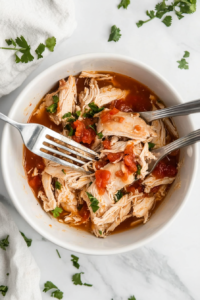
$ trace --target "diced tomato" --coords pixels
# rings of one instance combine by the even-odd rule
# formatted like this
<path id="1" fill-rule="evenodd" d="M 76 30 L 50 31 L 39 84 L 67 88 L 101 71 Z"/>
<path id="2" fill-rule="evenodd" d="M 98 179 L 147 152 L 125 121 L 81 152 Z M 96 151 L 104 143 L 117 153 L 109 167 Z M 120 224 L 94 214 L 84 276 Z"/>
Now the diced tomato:
<path id="1" fill-rule="evenodd" d="M 134 155 L 133 152 L 134 144 L 132 143 L 133 144 L 128 144 L 125 149 L 124 154 Z"/>
<path id="2" fill-rule="evenodd" d="M 114 107 L 114 108 L 108 111 L 103 111 L 100 116 L 101 120 L 101 123 L 105 123 L 111 120 L 113 115 L 115 115 L 120 111 Z"/>
<path id="3" fill-rule="evenodd" d="M 137 125 L 133 128 L 137 131 L 139 131 L 143 128 L 139 125 Z"/>
<path id="4" fill-rule="evenodd" d="M 111 172 L 107 170 L 97 170 L 95 173 L 96 183 L 99 195 L 103 195 L 105 193 L 106 187 L 110 180 L 111 174 Z"/>
<path id="5" fill-rule="evenodd" d="M 125 173 L 121 170 L 115 172 L 116 177 L 122 178 L 120 179 L 125 182 L 126 181 L 127 181 L 129 174 L 128 169 L 126 173 L 125 171 Z"/>
<path id="6" fill-rule="evenodd" d="M 29 180 L 29 184 L 31 187 L 31 188 L 35 189 L 41 186 L 42 182 L 41 183 L 41 179 L 39 175 L 35 176 Z"/>
<path id="7" fill-rule="evenodd" d="M 144 191 L 144 187 L 142 185 L 142 180 L 139 180 L 135 182 L 127 187 L 126 186 L 126 191 L 128 192 L 132 192 L 134 193 L 136 189 L 140 192 L 143 192 Z"/>
<path id="8" fill-rule="evenodd" d="M 137 112 L 148 111 L 152 110 L 152 105 L 150 101 L 147 97 L 141 95 L 139 96 L 130 94 L 126 97 L 125 101 L 124 99 L 118 100 L 115 103 L 115 107 L 119 110 L 125 112 Z"/>
<path id="9" fill-rule="evenodd" d="M 109 161 L 106 159 L 106 157 L 96 162 L 95 165 L 96 170 L 98 170 L 102 168 L 107 164 L 108 164 Z"/>
<path id="10" fill-rule="evenodd" d="M 153 171 L 153 175 L 157 178 L 172 177 L 176 176 L 177 172 L 177 166 L 176 159 L 174 158 L 170 158 L 167 156 L 157 164 L 157 165 Z"/>
<path id="11" fill-rule="evenodd" d="M 132 155 L 125 155 L 124 158 L 124 162 L 127 167 L 129 170 L 130 171 L 134 173 L 137 171 L 137 166 L 134 160 L 134 156 Z"/>
<path id="12" fill-rule="evenodd" d="M 107 155 L 107 159 L 112 163 L 115 162 L 115 161 L 120 159 L 120 156 L 122 159 L 122 153 L 120 152 L 118 153 L 110 153 Z"/>
<path id="13" fill-rule="evenodd" d="M 90 211 L 89 211 L 86 203 L 84 201 L 83 206 L 79 212 L 79 214 L 82 218 L 82 222 L 84 222 L 88 219 L 90 215 Z"/>
<path id="14" fill-rule="evenodd" d="M 86 144 L 92 144 L 90 143 L 94 142 L 96 134 L 94 130 L 91 128 L 86 128 L 86 126 L 83 121 L 76 120 L 72 125 L 75 130 L 76 128 L 75 136 L 73 136 L 73 139 L 77 142 L 82 142 Z"/>
<path id="15" fill-rule="evenodd" d="M 104 140 L 103 143 L 104 149 L 111 149 L 111 145 L 109 140 Z"/>

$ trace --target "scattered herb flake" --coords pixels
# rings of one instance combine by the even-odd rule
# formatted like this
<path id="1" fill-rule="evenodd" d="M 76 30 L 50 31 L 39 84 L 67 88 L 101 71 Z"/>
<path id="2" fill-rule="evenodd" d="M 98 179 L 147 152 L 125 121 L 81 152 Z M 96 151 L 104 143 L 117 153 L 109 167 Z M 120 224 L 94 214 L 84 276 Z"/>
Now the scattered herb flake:
<path id="1" fill-rule="evenodd" d="M 123 193 L 122 190 L 118 190 L 118 191 L 115 195 L 114 200 L 115 198 L 115 202 L 117 202 L 123 197 Z"/>
<path id="2" fill-rule="evenodd" d="M 190 52 L 186 51 L 185 52 L 185 53 L 183 57 L 184 58 L 188 58 L 190 56 Z"/>
<path id="3" fill-rule="evenodd" d="M 148 143 L 149 149 L 149 150 L 153 149 L 155 145 L 156 144 L 150 142 Z"/>
<path id="4" fill-rule="evenodd" d="M 55 209 L 51 211 L 54 217 L 56 218 L 60 216 L 60 213 L 62 213 L 63 209 L 59 207 L 56 207 Z"/>
<path id="5" fill-rule="evenodd" d="M 98 138 L 101 139 L 103 138 L 103 136 L 102 132 L 98 133 L 97 134 Z"/>
<path id="6" fill-rule="evenodd" d="M 62 171 L 66 176 L 66 173 L 64 169 L 62 169 Z"/>
<path id="7" fill-rule="evenodd" d="M 47 112 L 53 114 L 54 112 L 55 114 L 57 110 L 57 106 L 59 101 L 59 97 L 55 95 L 53 97 L 52 95 L 53 103 L 54 104 L 52 104 L 46 108 L 46 110 Z"/>
<path id="8" fill-rule="evenodd" d="M 56 249 L 56 253 L 57 252 L 59 258 L 61 258 L 59 251 Z"/>
<path id="9" fill-rule="evenodd" d="M 49 51 L 53 52 L 54 50 L 54 48 L 56 44 L 56 38 L 55 37 L 50 37 L 52 38 L 48 38 L 46 41 L 46 46 L 49 50 Z"/>
<path id="10" fill-rule="evenodd" d="M 86 109 L 83 115 L 84 118 L 93 118 L 95 114 L 100 112 L 104 110 L 105 108 L 103 107 L 99 108 L 94 102 L 90 102 L 88 106 L 90 107 L 90 110 L 88 110 Z"/>
<path id="11" fill-rule="evenodd" d="M 63 189 L 62 188 L 62 185 L 59 181 L 55 181 L 55 188 L 59 190 Z"/>
<path id="12" fill-rule="evenodd" d="M 111 27 L 111 32 L 109 37 L 108 42 L 112 41 L 117 42 L 120 38 L 121 36 L 120 31 L 122 31 L 118 28 L 116 27 L 118 26 L 114 25 Z"/>
<path id="13" fill-rule="evenodd" d="M 54 285 L 51 281 L 47 281 L 44 285 L 43 293 L 44 291 L 45 293 L 50 290 L 53 289 L 57 289 L 51 293 L 51 297 L 53 297 L 59 299 L 63 299 L 63 292 L 60 291 L 57 286 Z"/>
<path id="14" fill-rule="evenodd" d="M 137 299 L 133 296 L 132 295 L 129 299 L 128 297 L 128 300 L 135 300 Z"/>
<path id="15" fill-rule="evenodd" d="M 63 299 L 63 292 L 59 291 L 61 290 L 55 290 L 57 291 L 53 291 L 51 294 L 51 298 L 52 297 L 59 299 Z"/>
<path id="16" fill-rule="evenodd" d="M 20 232 L 26 243 L 28 247 L 30 247 L 32 243 L 32 239 L 27 238 L 24 233 L 20 231 Z"/>
<path id="17" fill-rule="evenodd" d="M 102 235 L 102 231 L 100 230 L 99 229 L 99 234 Z"/>
<path id="18" fill-rule="evenodd" d="M 180 61 L 176 61 L 179 63 L 178 68 L 183 69 L 189 69 L 188 62 L 184 59 L 186 58 L 182 58 Z"/>
<path id="19" fill-rule="evenodd" d="M 37 56 L 38 59 L 43 58 L 42 54 L 45 50 L 45 45 L 42 43 L 41 42 L 35 51 L 38 57 Z"/>
<path id="20" fill-rule="evenodd" d="M 170 27 L 172 22 L 172 17 L 171 16 L 167 16 L 161 21 L 168 27 Z"/>
<path id="21" fill-rule="evenodd" d="M 141 170 L 142 168 L 138 163 L 137 168 L 136 174 L 139 175 L 141 174 Z"/>
<path id="22" fill-rule="evenodd" d="M 5 274 L 8 276 L 9 276 L 9 273 Z"/>
<path id="23" fill-rule="evenodd" d="M 72 124 L 68 124 L 65 126 L 65 130 L 66 129 L 69 131 L 68 136 L 73 136 L 74 134 L 74 130 L 72 126 L 70 125 Z"/>
<path id="24" fill-rule="evenodd" d="M 6 235 L 8 236 L 4 239 L 0 240 L 0 248 L 3 248 L 1 249 L 6 250 L 6 246 L 7 248 L 9 244 L 8 237 L 9 239 L 9 235 Z"/>
<path id="25" fill-rule="evenodd" d="M 127 8 L 130 4 L 130 0 L 121 0 L 120 5 L 119 3 L 118 8 L 119 10 L 122 6 L 124 9 L 128 9 Z"/>
<path id="26" fill-rule="evenodd" d="M 87 192 L 86 193 L 91 203 L 90 207 L 91 207 L 93 212 L 95 213 L 99 208 L 98 203 L 99 205 L 99 201 L 91 194 Z"/>
<path id="27" fill-rule="evenodd" d="M 82 272 L 78 273 L 77 273 L 72 276 L 72 282 L 75 284 L 73 285 L 78 285 L 93 286 L 91 284 L 83 283 L 85 284 L 82 283 L 81 278 L 81 274 L 85 274 Z"/>
<path id="28" fill-rule="evenodd" d="M 0 288 L 0 292 L 1 292 L 3 296 L 5 296 L 8 290 L 8 286 L 5 286 L 1 285 Z"/>
<path id="29" fill-rule="evenodd" d="M 62 116 L 62 119 L 64 119 L 72 116 L 71 112 L 69 112 L 65 114 Z"/>
<path id="30" fill-rule="evenodd" d="M 79 259 L 80 258 L 74 255 L 71 255 L 71 259 L 72 257 L 71 261 L 73 262 L 73 266 L 77 268 L 78 270 L 80 266 L 80 264 L 78 262 Z"/>
<path id="31" fill-rule="evenodd" d="M 16 47 L 16 45 L 15 41 L 11 38 L 12 39 L 7 39 L 5 40 L 7 44 L 8 45 L 12 45 Z"/>
<path id="32" fill-rule="evenodd" d="M 83 284 L 86 286 L 92 287 L 93 285 L 85 283 Z"/>

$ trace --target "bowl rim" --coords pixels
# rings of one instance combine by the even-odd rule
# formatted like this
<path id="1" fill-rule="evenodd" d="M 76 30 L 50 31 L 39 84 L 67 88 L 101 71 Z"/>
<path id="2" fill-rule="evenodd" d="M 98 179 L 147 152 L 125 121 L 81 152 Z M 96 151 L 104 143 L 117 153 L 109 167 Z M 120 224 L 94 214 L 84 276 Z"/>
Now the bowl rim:
<path id="1" fill-rule="evenodd" d="M 191 177 L 191 182 L 189 188 L 177 210 L 163 226 L 154 233 L 150 234 L 149 237 L 143 238 L 142 240 L 130 245 L 115 249 L 107 250 L 85 249 L 81 246 L 76 246 L 69 244 L 65 242 L 55 240 L 54 236 L 51 235 L 38 226 L 35 222 L 31 220 L 27 217 L 26 213 L 20 205 L 20 203 L 17 198 L 17 197 L 12 189 L 12 184 L 9 184 L 9 176 L 6 165 L 6 160 L 3 159 L 6 154 L 6 149 L 5 145 L 9 135 L 9 124 L 6 124 L 3 130 L 1 142 L 1 158 L 2 172 L 5 185 L 12 202 L 19 213 L 26 221 L 26 222 L 40 234 L 47 239 L 53 243 L 68 250 L 84 254 L 93 255 L 112 255 L 127 252 L 143 246 L 159 236 L 162 233 L 169 227 L 181 211 L 186 203 L 192 190 L 195 180 L 198 168 L 198 164 L 199 156 L 198 151 L 197 144 L 194 144 L 194 150 L 193 154 L 194 158 L 194 169 L 193 173 Z M 116 54 L 112 53 L 91 53 L 87 54 L 83 54 L 70 57 L 59 62 L 53 65 L 46 69 L 29 82 L 25 88 L 21 92 L 15 100 L 9 111 L 8 115 L 11 119 L 15 113 L 18 103 L 35 84 L 35 82 L 47 76 L 49 72 L 51 72 L 56 69 L 58 69 L 65 64 L 86 59 L 93 59 L 97 58 L 101 59 L 105 58 L 114 59 L 122 61 L 131 63 L 137 66 L 145 69 L 156 77 L 159 77 L 162 82 L 169 87 L 169 88 L 179 100 L 181 104 L 182 102 L 181 97 L 174 87 L 172 86 L 170 82 L 161 75 L 151 67 L 142 62 L 138 60 L 125 55 Z M 188 116 L 189 120 L 191 124 L 192 130 L 194 130 L 193 122 L 190 116 Z"/>

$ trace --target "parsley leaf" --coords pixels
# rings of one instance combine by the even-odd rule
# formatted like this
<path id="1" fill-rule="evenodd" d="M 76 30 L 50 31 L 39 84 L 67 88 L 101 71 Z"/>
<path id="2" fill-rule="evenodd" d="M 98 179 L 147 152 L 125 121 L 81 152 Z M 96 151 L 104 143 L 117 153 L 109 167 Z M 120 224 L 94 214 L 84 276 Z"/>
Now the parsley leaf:
<path id="1" fill-rule="evenodd" d="M 100 230 L 99 229 L 99 234 L 102 235 L 102 231 Z"/>
<path id="2" fill-rule="evenodd" d="M 149 16 L 149 19 L 145 21 L 143 21 L 141 20 L 136 23 L 136 24 L 138 28 L 142 26 L 143 24 L 148 22 L 155 18 L 156 16 L 155 17 L 155 13 L 152 9 L 151 11 L 146 11 L 146 15 Z"/>
<path id="3" fill-rule="evenodd" d="M 180 61 L 176 61 L 179 63 L 178 68 L 183 69 L 189 69 L 188 62 L 184 59 L 186 58 L 182 58 Z"/>
<path id="4" fill-rule="evenodd" d="M 1 285 L 0 288 L 0 292 L 1 292 L 3 296 L 5 296 L 8 290 L 8 287 L 6 286 Z"/>
<path id="5" fill-rule="evenodd" d="M 70 125 L 72 124 L 68 124 L 65 126 L 65 130 L 66 129 L 69 131 L 68 136 L 73 136 L 74 134 L 74 130 L 72 126 Z"/>
<path id="6" fill-rule="evenodd" d="M 28 247 L 30 247 L 32 243 L 32 239 L 27 238 L 24 233 L 20 231 L 20 232 L 26 243 Z"/>
<path id="7" fill-rule="evenodd" d="M 0 240 L 0 248 L 3 248 L 1 249 L 6 250 L 6 246 L 7 248 L 9 244 L 8 237 L 9 239 L 9 235 L 6 235 L 8 236 L 4 239 Z"/>
<path id="8" fill-rule="evenodd" d="M 81 114 L 81 109 L 80 111 L 76 111 L 75 114 L 77 116 L 77 120 Z"/>
<path id="9" fill-rule="evenodd" d="M 59 181 L 55 181 L 55 188 L 59 190 L 61 190 L 62 186 L 62 185 Z"/>
<path id="10" fill-rule="evenodd" d="M 153 149 L 155 145 L 156 144 L 150 142 L 148 143 L 149 149 L 149 150 Z"/>
<path id="11" fill-rule="evenodd" d="M 57 291 L 53 291 L 51 294 L 51 298 L 52 297 L 59 299 L 63 299 L 63 292 L 59 291 L 61 290 L 55 290 Z"/>
<path id="12" fill-rule="evenodd" d="M 128 9 L 127 8 L 130 4 L 130 0 L 121 0 L 120 5 L 119 3 L 118 8 L 119 10 L 122 6 L 124 9 Z"/>
<path id="13" fill-rule="evenodd" d="M 128 297 L 128 300 L 135 300 L 137 299 L 133 296 L 132 295 L 129 299 Z"/>
<path id="14" fill-rule="evenodd" d="M 63 209 L 59 207 L 56 207 L 55 209 L 51 211 L 54 217 L 56 218 L 60 216 L 60 213 L 62 213 Z"/>
<path id="15" fill-rule="evenodd" d="M 59 101 L 59 97 L 55 95 L 53 97 L 52 95 L 53 103 L 54 104 L 52 104 L 46 108 L 46 110 L 47 112 L 53 114 L 54 112 L 55 114 L 57 110 L 57 106 Z"/>
<path id="16" fill-rule="evenodd" d="M 53 52 L 54 50 L 54 48 L 56 44 L 56 38 L 55 37 L 50 37 L 52 38 L 48 38 L 46 41 L 46 46 L 49 50 L 49 51 Z"/>
<path id="17" fill-rule="evenodd" d="M 85 113 L 83 115 L 84 118 L 93 118 L 95 114 L 100 112 L 104 110 L 105 108 L 103 107 L 99 108 L 94 102 L 92 102 L 88 105 L 90 108 L 90 110 L 85 110 Z"/>
<path id="18" fill-rule="evenodd" d="M 39 58 L 37 59 L 43 58 L 42 54 L 45 50 L 45 45 L 42 43 L 41 42 L 35 51 L 38 56 L 37 58 Z"/>
<path id="19" fill-rule="evenodd" d="M 116 27 L 118 26 L 114 25 L 111 27 L 111 32 L 109 37 L 108 42 L 112 41 L 117 42 L 120 38 L 121 36 L 120 31 L 122 31 L 118 28 Z"/>
<path id="20" fill-rule="evenodd" d="M 71 112 L 69 112 L 65 114 L 62 116 L 62 119 L 64 119 L 72 116 Z"/>
<path id="21" fill-rule="evenodd" d="M 103 136 L 102 132 L 98 133 L 97 134 L 98 138 L 101 139 L 103 138 Z"/>
<path id="22" fill-rule="evenodd" d="M 56 253 L 57 252 L 59 258 L 61 258 L 59 251 L 56 249 Z"/>
<path id="23" fill-rule="evenodd" d="M 51 281 L 47 281 L 44 285 L 45 289 L 44 287 L 43 292 L 47 292 L 48 291 L 51 289 L 54 289 L 52 288 L 58 289 L 57 286 L 54 285 Z"/>
<path id="24" fill-rule="evenodd" d="M 66 173 L 64 169 L 62 169 L 62 171 L 66 176 Z"/>
<path id="25" fill-rule="evenodd" d="M 20 47 L 22 48 L 17 51 L 19 51 L 24 54 L 20 57 L 22 58 L 17 57 L 21 60 L 19 61 L 23 63 L 28 63 L 29 61 L 33 61 L 34 58 L 31 53 L 30 50 L 31 47 L 30 46 L 27 42 L 23 36 L 19 37 L 17 37 L 15 41 L 16 41 L 16 44 Z"/>
<path id="26" fill-rule="evenodd" d="M 8 45 L 12 45 L 16 47 L 16 45 L 15 41 L 11 38 L 12 39 L 7 39 L 5 40 L 7 44 Z"/>
<path id="27" fill-rule="evenodd" d="M 81 274 L 85 274 L 82 272 L 78 273 L 77 273 L 72 276 L 72 282 L 75 284 L 73 285 L 78 285 L 93 286 L 91 284 L 83 283 L 85 284 L 82 283 L 81 278 Z"/>
<path id="28" fill-rule="evenodd" d="M 91 203 L 90 207 L 91 207 L 93 212 L 95 213 L 99 208 L 98 203 L 99 205 L 99 201 L 91 194 L 87 192 L 86 193 Z"/>
<path id="29" fill-rule="evenodd" d="M 78 262 L 79 258 L 77 256 L 73 255 L 71 255 L 72 259 L 70 260 L 73 262 L 73 266 L 77 268 L 78 270 L 80 266 L 80 264 Z"/>
<path id="30" fill-rule="evenodd" d="M 170 27 L 172 22 L 172 17 L 171 16 L 167 16 L 161 21 L 168 27 Z"/>
<path id="31" fill-rule="evenodd" d="M 183 57 L 186 58 L 190 56 L 190 52 L 186 51 L 185 52 L 185 53 Z"/>
<path id="32" fill-rule="evenodd" d="M 118 191 L 115 195 L 114 200 L 115 198 L 115 202 L 117 202 L 123 197 L 123 193 L 122 190 L 118 190 Z"/>
<path id="33" fill-rule="evenodd" d="M 139 175 L 141 174 L 141 170 L 142 168 L 138 163 L 137 168 L 136 174 Z"/>

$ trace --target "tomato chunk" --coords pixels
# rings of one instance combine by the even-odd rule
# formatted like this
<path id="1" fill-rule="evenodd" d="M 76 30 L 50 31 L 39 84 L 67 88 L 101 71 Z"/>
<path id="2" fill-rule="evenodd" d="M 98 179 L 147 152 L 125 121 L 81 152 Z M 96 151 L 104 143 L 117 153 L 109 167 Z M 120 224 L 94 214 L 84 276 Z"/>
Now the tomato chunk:
<path id="1" fill-rule="evenodd" d="M 119 110 L 114 107 L 114 108 L 108 111 L 103 111 L 101 114 L 100 119 L 101 117 L 101 122 L 104 123 L 109 122 L 112 118 L 112 116 L 117 114 L 119 111 Z"/>
<path id="2" fill-rule="evenodd" d="M 103 143 L 104 149 L 111 149 L 111 145 L 109 140 L 104 140 Z"/>
<path id="3" fill-rule="evenodd" d="M 106 159 L 106 157 L 96 162 L 95 165 L 96 170 L 98 170 L 102 168 L 107 164 L 108 164 L 109 161 Z"/>
<path id="4" fill-rule="evenodd" d="M 99 195 L 103 195 L 105 193 L 106 187 L 110 180 L 111 174 L 111 172 L 107 170 L 97 170 L 95 173 L 96 183 Z"/>
<path id="5" fill-rule="evenodd" d="M 133 152 L 134 145 L 132 144 L 128 144 L 125 149 L 124 154 L 134 155 Z"/>
<path id="6" fill-rule="evenodd" d="M 125 155 L 124 158 L 124 162 L 127 167 L 131 173 L 132 171 L 134 174 L 137 170 L 137 166 L 134 160 L 134 155 Z"/>
<path id="7" fill-rule="evenodd" d="M 122 159 L 122 153 L 120 152 L 118 153 L 110 153 L 107 155 L 107 159 L 112 163 L 120 159 L 121 157 Z"/>
<path id="8" fill-rule="evenodd" d="M 42 182 L 41 183 L 41 179 L 39 175 L 35 176 L 29 180 L 29 184 L 31 187 L 31 188 L 35 189 L 41 186 Z"/>
<path id="9" fill-rule="evenodd" d="M 118 100 L 114 103 L 116 108 L 121 111 L 126 112 L 137 112 L 148 111 L 152 110 L 152 105 L 149 99 L 141 94 L 140 96 L 129 94 L 124 101 L 124 99 L 122 99 Z"/>
<path id="10" fill-rule="evenodd" d="M 171 158 L 167 157 L 165 158 L 159 162 L 153 171 L 153 175 L 157 178 L 172 177 L 176 176 L 177 172 L 177 165 L 176 160 L 175 158 Z"/>
<path id="11" fill-rule="evenodd" d="M 136 189 L 140 192 L 143 192 L 144 191 L 144 187 L 142 185 L 142 181 L 141 179 L 137 181 L 126 187 L 126 191 L 128 192 L 132 192 L 134 193 Z"/>
<path id="12" fill-rule="evenodd" d="M 123 181 L 127 181 L 128 179 L 129 172 L 125 172 L 125 173 L 121 170 L 115 172 L 116 177 L 122 178 L 120 179 Z"/>
<path id="13" fill-rule="evenodd" d="M 77 120 L 73 123 L 73 128 L 76 129 L 75 134 L 73 137 L 74 140 L 79 143 L 84 142 L 82 143 L 88 144 L 92 144 L 90 143 L 94 142 L 96 134 L 94 130 L 91 128 L 86 128 L 86 126 L 83 121 Z"/>

